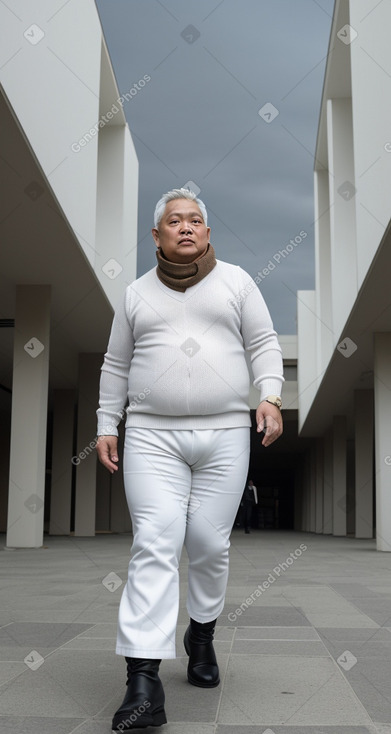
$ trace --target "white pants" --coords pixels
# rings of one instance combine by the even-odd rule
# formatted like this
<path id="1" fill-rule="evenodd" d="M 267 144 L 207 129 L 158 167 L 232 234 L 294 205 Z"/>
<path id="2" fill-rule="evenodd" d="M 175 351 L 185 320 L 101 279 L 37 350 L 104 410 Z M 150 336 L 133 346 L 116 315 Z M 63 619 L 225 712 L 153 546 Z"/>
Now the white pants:
<path id="1" fill-rule="evenodd" d="M 120 602 L 116 651 L 119 655 L 144 658 L 176 658 L 175 635 L 179 604 L 179 578 L 178 569 L 183 543 L 186 548 L 189 560 L 187 609 L 191 618 L 202 623 L 217 619 L 223 608 L 228 576 L 228 561 L 229 537 L 245 484 L 249 464 L 250 428 L 244 427 L 213 430 L 162 430 L 129 427 L 125 433 L 124 460 L 124 483 L 134 534 L 127 581 Z"/>

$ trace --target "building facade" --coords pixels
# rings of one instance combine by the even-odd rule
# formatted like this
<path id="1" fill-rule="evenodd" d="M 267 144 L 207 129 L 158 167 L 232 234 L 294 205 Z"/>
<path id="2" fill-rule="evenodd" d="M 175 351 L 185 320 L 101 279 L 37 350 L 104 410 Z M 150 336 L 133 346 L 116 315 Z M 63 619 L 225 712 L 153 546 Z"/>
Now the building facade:
<path id="1" fill-rule="evenodd" d="M 5 533 L 6 548 L 42 547 L 45 532 L 51 535 L 93 536 L 97 532 L 128 532 L 131 528 L 121 472 L 112 477 L 97 460 L 95 449 L 99 377 L 115 308 L 127 284 L 136 279 L 138 184 L 138 162 L 123 110 L 127 92 L 119 93 L 94 0 L 63 4 L 45 0 L 33 6 L 28 0 L 17 0 L 12 7 L 0 4 L 0 119 L 2 131 L 0 157 L 0 432 L 3 450 L 0 457 L 0 533 Z M 250 470 L 259 492 L 258 528 L 317 529 L 315 504 L 309 500 L 320 443 L 316 432 L 303 430 L 298 437 L 297 335 L 281 335 L 286 381 L 283 386 L 284 435 L 266 450 L 255 430 L 255 415 L 259 394 L 251 388 L 249 404 L 253 421 Z M 302 363 L 308 369 L 308 354 L 313 359 L 312 344 L 304 349 Z M 306 393 L 299 395 L 303 425 Z"/>
<path id="2" fill-rule="evenodd" d="M 0 228 L 0 307 L 1 311 L 0 398 L 2 452 L 0 460 L 0 530 L 6 533 L 6 547 L 41 547 L 45 528 L 53 534 L 69 534 L 72 525 L 76 535 L 94 535 L 96 523 L 97 483 L 101 487 L 99 499 L 106 508 L 111 489 L 106 474 L 97 482 L 98 462 L 80 459 L 91 452 L 96 429 L 96 406 L 100 370 L 115 306 L 126 285 L 136 278 L 138 163 L 94 1 L 84 0 L 77 4 L 18 0 L 10 6 L 0 5 L 0 117 L 1 121 Z M 123 494 L 119 492 L 111 506 L 111 525 L 121 530 L 127 528 Z"/>
<path id="3" fill-rule="evenodd" d="M 301 513 L 297 518 L 297 529 L 342 536 L 348 534 L 360 538 L 376 538 L 378 551 L 391 551 L 391 300 L 389 278 L 391 271 L 390 204 L 391 170 L 391 59 L 388 31 L 391 21 L 391 5 L 370 0 L 336 0 L 327 59 L 315 157 L 315 234 L 316 282 L 315 291 L 298 291 L 298 376 L 299 432 L 301 437 L 311 437 L 315 443 L 307 457 L 306 480 L 302 487 Z"/>

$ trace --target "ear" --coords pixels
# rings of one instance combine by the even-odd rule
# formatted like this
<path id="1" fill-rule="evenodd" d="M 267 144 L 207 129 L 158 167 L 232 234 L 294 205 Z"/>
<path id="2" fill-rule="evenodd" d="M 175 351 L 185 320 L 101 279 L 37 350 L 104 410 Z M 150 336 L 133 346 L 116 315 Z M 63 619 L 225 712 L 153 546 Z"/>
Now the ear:
<path id="1" fill-rule="evenodd" d="M 207 233 L 208 243 L 210 240 L 210 236 L 211 228 L 209 227 L 207 227 Z"/>
<path id="2" fill-rule="evenodd" d="M 152 235 L 154 239 L 156 245 L 157 247 L 161 246 L 159 244 L 160 237 L 159 236 L 159 232 L 157 228 L 152 228 Z"/>

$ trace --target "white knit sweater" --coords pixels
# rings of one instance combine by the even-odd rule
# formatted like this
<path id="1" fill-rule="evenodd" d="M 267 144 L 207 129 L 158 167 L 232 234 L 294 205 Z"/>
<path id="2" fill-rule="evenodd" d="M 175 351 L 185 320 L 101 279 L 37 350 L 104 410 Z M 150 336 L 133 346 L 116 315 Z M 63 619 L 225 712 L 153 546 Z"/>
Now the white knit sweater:
<path id="1" fill-rule="evenodd" d="M 118 435 L 117 427 L 126 404 L 126 426 L 168 429 L 225 428 L 251 425 L 248 400 L 249 396 L 250 377 L 245 357 L 245 349 L 250 353 L 254 386 L 260 390 L 260 401 L 269 394 L 280 395 L 283 376 L 281 349 L 265 302 L 255 282 L 241 267 L 218 260 L 213 270 L 198 283 L 182 292 L 171 289 L 160 281 L 154 268 L 128 286 L 114 317 L 108 346 L 101 372 L 97 435 Z"/>

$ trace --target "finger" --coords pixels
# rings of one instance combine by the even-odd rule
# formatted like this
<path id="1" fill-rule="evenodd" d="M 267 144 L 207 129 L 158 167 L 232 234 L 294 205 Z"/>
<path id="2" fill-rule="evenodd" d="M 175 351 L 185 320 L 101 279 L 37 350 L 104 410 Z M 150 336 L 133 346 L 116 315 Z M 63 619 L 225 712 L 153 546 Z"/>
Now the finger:
<path id="1" fill-rule="evenodd" d="M 262 445 L 267 446 L 274 442 L 281 434 L 282 430 L 281 424 L 270 415 L 265 418 L 263 422 L 264 424 L 263 431 L 265 435 L 262 441 Z"/>
<path id="2" fill-rule="evenodd" d="M 113 463 L 107 456 L 104 460 L 102 460 L 103 465 L 112 473 L 113 473 L 119 469 L 118 465 Z"/>
<path id="3" fill-rule="evenodd" d="M 118 456 L 116 450 L 107 442 L 101 441 L 97 443 L 97 450 L 99 459 L 104 466 L 112 473 L 118 470 L 118 465 L 112 462 L 118 462 Z"/>
<path id="4" fill-rule="evenodd" d="M 262 442 L 264 446 L 268 446 L 280 437 L 282 433 L 282 426 L 279 426 L 277 430 L 266 433 L 264 438 Z"/>

